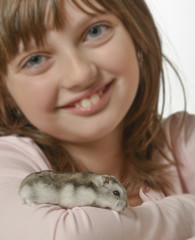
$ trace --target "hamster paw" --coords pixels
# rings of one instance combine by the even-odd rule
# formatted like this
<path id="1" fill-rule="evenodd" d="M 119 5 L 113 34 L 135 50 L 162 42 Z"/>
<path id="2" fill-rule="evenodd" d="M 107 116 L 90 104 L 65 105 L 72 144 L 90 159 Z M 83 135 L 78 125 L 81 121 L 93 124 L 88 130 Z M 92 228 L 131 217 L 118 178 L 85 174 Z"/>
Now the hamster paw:
<path id="1" fill-rule="evenodd" d="M 38 204 L 29 199 L 25 199 L 24 202 L 26 204 L 32 207 L 34 207 Z"/>

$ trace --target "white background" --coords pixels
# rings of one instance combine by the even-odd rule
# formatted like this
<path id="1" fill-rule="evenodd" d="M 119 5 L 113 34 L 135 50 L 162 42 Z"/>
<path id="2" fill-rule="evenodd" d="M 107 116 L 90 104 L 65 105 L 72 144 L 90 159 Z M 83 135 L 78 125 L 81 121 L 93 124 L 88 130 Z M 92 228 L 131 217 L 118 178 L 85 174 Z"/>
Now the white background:
<path id="1" fill-rule="evenodd" d="M 187 100 L 187 108 L 188 112 L 195 114 L 195 0 L 145 0 L 151 10 L 160 32 L 160 34 L 163 44 L 163 49 L 166 56 L 173 62 L 180 74 L 185 87 L 186 94 Z M 168 76 L 166 76 L 166 81 L 168 81 L 167 88 L 167 93 L 168 91 L 166 102 L 165 112 L 164 116 L 170 115 L 172 113 L 178 111 L 183 110 L 184 106 L 182 93 L 181 88 L 175 75 L 168 69 Z"/>

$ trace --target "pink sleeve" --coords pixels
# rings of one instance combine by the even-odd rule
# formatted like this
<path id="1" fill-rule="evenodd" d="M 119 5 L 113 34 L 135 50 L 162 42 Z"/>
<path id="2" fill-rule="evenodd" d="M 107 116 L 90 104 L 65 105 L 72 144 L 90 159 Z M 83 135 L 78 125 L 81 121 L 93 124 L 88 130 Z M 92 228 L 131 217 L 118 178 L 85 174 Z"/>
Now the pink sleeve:
<path id="1" fill-rule="evenodd" d="M 193 115 L 187 114 L 183 124 L 183 127 L 180 133 L 178 130 L 178 128 L 182 118 L 182 113 L 178 113 L 173 115 L 168 119 L 167 124 L 166 124 L 168 129 L 169 127 L 171 146 L 172 146 L 178 161 L 180 165 L 177 167 L 178 175 L 180 179 L 180 183 L 182 187 L 182 192 L 185 193 L 190 193 L 195 194 L 195 115 Z"/>
<path id="2" fill-rule="evenodd" d="M 183 195 L 166 198 L 157 202 L 149 201 L 139 207 L 131 208 L 120 214 L 114 211 L 90 207 L 76 208 L 70 210 L 66 210 L 54 205 L 43 204 L 35 207 L 30 207 L 22 203 L 18 198 L 18 188 L 21 181 L 26 175 L 32 172 L 49 169 L 49 165 L 39 149 L 31 143 L 30 139 L 11 137 L 2 137 L 0 140 L 0 217 L 0 239 L 7 240 L 41 240 L 45 239 L 50 240 L 78 240 L 82 239 L 89 240 L 110 240 L 128 239 L 139 240 L 141 239 L 148 240 L 156 239 L 161 240 L 182 240 L 187 239 L 195 235 L 193 227 L 195 223 L 195 196 L 191 195 Z"/>

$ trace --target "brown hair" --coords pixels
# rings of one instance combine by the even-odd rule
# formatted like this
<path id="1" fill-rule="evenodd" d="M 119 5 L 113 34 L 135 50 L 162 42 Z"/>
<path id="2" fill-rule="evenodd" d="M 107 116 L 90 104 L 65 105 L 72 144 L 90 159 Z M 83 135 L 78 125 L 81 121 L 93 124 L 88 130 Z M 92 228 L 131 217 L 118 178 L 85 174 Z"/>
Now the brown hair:
<path id="1" fill-rule="evenodd" d="M 154 149 L 161 151 L 156 139 L 161 127 L 162 114 L 158 115 L 158 104 L 160 83 L 160 79 L 164 88 L 164 80 L 162 64 L 163 56 L 161 48 L 161 44 L 155 24 L 148 8 L 143 0 L 111 0 L 107 1 L 103 0 L 96 0 L 105 10 L 113 13 L 121 20 L 134 41 L 136 50 L 142 54 L 144 60 L 140 67 L 140 82 L 137 94 L 133 104 L 125 118 L 125 122 L 123 142 L 125 156 L 127 161 L 133 168 L 133 175 L 128 183 L 133 183 L 137 188 L 146 183 L 155 189 L 160 190 L 166 193 L 169 185 L 169 181 L 164 173 L 166 166 L 151 160 Z M 48 159 L 53 169 L 60 172 L 77 171 L 70 156 L 63 147 L 60 141 L 49 136 L 41 132 L 29 123 L 23 114 L 11 103 L 9 93 L 5 91 L 6 87 L 4 76 L 6 76 L 7 64 L 18 52 L 19 43 L 22 41 L 27 49 L 31 38 L 33 37 L 38 45 L 43 43 L 48 27 L 45 23 L 49 18 L 50 27 L 58 29 L 63 28 L 65 18 L 63 8 L 64 0 L 51 0 L 45 1 L 35 0 L 31 1 L 21 0 L 0 0 L 0 6 L 1 11 L 0 20 L 0 117 L 1 121 L 0 126 L 1 135 L 17 134 L 21 136 L 27 136 L 32 138 L 37 145 L 41 148 Z M 90 0 L 80 0 L 91 8 L 101 12 L 97 7 L 93 6 Z M 71 1 L 84 11 L 76 0 Z M 126 184 L 132 189 L 133 184 Z M 167 167 L 170 162 L 167 157 Z"/>

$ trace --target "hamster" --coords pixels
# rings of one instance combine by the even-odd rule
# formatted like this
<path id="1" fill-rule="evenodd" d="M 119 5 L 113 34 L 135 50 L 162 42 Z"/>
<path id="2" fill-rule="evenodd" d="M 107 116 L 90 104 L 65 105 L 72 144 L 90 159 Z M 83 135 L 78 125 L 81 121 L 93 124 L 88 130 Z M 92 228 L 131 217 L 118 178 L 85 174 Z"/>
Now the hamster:
<path id="1" fill-rule="evenodd" d="M 66 173 L 58 173 L 48 170 L 36 172 L 29 175 L 23 180 L 20 186 L 19 191 L 19 197 L 26 203 L 31 206 L 38 204 L 48 203 L 60 205 L 62 207 L 67 208 L 71 208 L 85 206 L 91 206 L 103 208 L 109 208 L 120 212 L 124 210 L 128 207 L 128 200 L 126 192 L 123 187 L 116 178 L 112 176 L 106 175 L 95 174 L 90 172 Z"/>

